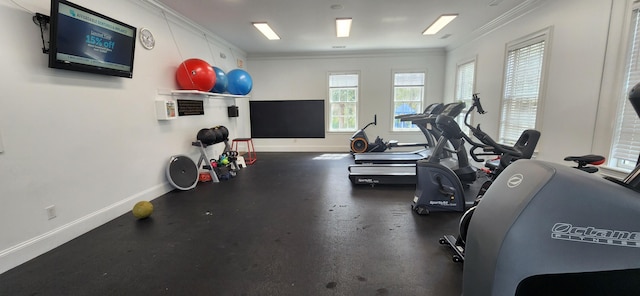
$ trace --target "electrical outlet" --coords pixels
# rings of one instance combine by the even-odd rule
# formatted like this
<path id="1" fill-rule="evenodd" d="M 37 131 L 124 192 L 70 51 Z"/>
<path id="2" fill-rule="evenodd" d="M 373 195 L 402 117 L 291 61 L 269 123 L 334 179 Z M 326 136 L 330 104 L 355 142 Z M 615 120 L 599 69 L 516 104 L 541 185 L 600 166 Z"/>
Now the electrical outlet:
<path id="1" fill-rule="evenodd" d="M 48 219 L 50 220 L 56 218 L 56 214 L 55 207 L 56 206 L 52 205 L 45 208 L 46 212 L 47 210 Z"/>

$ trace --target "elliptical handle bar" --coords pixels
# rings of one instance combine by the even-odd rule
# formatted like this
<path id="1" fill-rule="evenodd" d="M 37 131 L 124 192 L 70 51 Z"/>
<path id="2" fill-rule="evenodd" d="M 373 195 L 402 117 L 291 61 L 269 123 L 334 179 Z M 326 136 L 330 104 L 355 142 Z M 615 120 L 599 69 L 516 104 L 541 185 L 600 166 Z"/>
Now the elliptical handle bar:
<path id="1" fill-rule="evenodd" d="M 484 161 L 484 159 L 478 158 L 478 155 L 495 155 L 508 154 L 516 156 L 522 155 L 522 152 L 512 147 L 500 144 L 496 142 L 487 134 L 480 129 L 480 125 L 474 127 L 468 123 L 468 116 L 476 107 L 479 114 L 485 114 L 486 112 L 482 107 L 478 94 L 473 94 L 472 99 L 472 105 L 466 113 L 464 123 L 472 132 L 474 136 L 482 142 L 478 144 L 465 134 L 463 134 L 463 138 L 473 146 L 470 150 L 470 154 L 475 161 L 480 162 Z M 486 152 L 491 151 L 491 153 L 476 153 L 475 150 L 481 148 Z"/>
<path id="2" fill-rule="evenodd" d="M 467 135 L 463 135 L 466 141 L 472 145 L 472 147 L 469 152 L 469 153 L 474 160 L 478 162 L 482 162 L 485 161 L 477 156 L 502 155 L 511 155 L 517 158 L 523 155 L 521 151 L 513 147 L 500 144 L 496 142 L 490 137 L 485 133 L 479 129 L 474 128 L 473 134 L 477 138 L 482 142 L 482 144 L 474 141 L 469 137 Z M 474 151 L 479 148 L 483 148 L 484 153 L 478 153 Z"/>

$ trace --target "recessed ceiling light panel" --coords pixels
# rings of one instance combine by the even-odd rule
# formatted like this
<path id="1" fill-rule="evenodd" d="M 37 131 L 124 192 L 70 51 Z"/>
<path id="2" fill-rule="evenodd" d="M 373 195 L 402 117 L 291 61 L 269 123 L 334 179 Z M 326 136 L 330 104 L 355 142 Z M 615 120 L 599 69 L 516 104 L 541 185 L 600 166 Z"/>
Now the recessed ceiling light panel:
<path id="1" fill-rule="evenodd" d="M 442 15 L 433 23 L 421 34 L 425 35 L 433 35 L 437 33 L 459 15 L 457 14 L 446 14 Z"/>
<path id="2" fill-rule="evenodd" d="M 272 29 L 266 22 L 254 22 L 253 25 L 255 27 L 268 39 L 271 40 L 279 40 L 280 38 Z"/>
<path id="3" fill-rule="evenodd" d="M 350 33 L 351 26 L 352 20 L 351 18 L 337 18 L 336 21 L 336 33 L 337 37 L 349 37 Z"/>

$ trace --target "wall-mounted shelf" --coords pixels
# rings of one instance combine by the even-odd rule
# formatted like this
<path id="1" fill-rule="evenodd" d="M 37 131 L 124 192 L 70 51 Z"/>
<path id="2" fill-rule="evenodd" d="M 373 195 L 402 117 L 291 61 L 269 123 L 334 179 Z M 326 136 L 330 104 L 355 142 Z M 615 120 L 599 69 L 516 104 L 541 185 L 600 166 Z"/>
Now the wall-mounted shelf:
<path id="1" fill-rule="evenodd" d="M 179 90 L 159 89 L 156 100 L 156 115 L 158 120 L 169 120 L 177 118 L 179 116 L 200 115 L 204 115 L 204 105 L 207 99 L 214 99 L 218 100 L 231 99 L 232 102 L 227 101 L 220 104 L 226 105 L 228 118 L 234 118 L 239 116 L 238 108 L 236 105 L 236 99 L 251 98 L 249 96 L 216 93 L 193 90 Z"/>
<path id="2" fill-rule="evenodd" d="M 231 99 L 240 98 L 249 98 L 249 96 L 238 95 L 226 94 L 207 92 L 205 92 L 194 90 L 172 90 L 170 91 L 171 95 L 191 95 L 204 96 L 210 98 L 233 98 Z"/>

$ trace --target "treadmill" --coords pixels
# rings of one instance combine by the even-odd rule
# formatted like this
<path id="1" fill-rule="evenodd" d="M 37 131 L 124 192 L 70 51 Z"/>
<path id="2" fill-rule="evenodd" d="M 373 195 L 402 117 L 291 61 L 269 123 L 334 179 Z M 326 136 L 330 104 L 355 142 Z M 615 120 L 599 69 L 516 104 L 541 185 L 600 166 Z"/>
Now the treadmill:
<path id="1" fill-rule="evenodd" d="M 441 114 L 445 106 L 440 103 L 435 103 L 430 105 L 420 114 L 411 114 L 399 115 L 394 118 L 404 121 L 409 121 L 416 125 L 423 133 L 428 143 L 417 144 L 419 143 L 397 143 L 397 141 L 389 141 L 388 148 L 399 147 L 411 147 L 415 146 L 434 147 L 437 140 L 440 136 L 440 132 L 434 129 L 435 125 L 428 122 L 425 119 L 433 116 L 434 120 L 437 115 Z M 419 160 L 427 157 L 431 154 L 431 150 L 427 148 L 423 148 L 415 151 L 393 152 L 371 152 L 354 154 L 354 159 L 356 164 L 412 164 Z"/>
<path id="2" fill-rule="evenodd" d="M 366 184 L 370 185 L 383 184 L 416 184 L 417 180 L 416 175 L 416 162 L 421 159 L 429 157 L 427 156 L 422 158 L 416 159 L 411 163 L 362 163 L 348 166 L 350 180 L 354 184 Z M 447 167 L 453 168 L 457 166 L 459 157 L 467 157 L 465 149 L 459 149 L 456 151 L 447 151 L 443 153 L 449 153 L 448 157 L 442 157 L 441 164 Z M 458 116 L 465 107 L 464 102 L 449 103 L 445 107 L 442 114 L 452 117 Z M 413 118 L 414 122 L 420 126 L 435 126 L 435 120 L 438 115 L 426 115 L 421 118 Z M 451 152 L 457 153 L 452 156 Z"/>
<path id="3" fill-rule="evenodd" d="M 457 117 L 464 108 L 460 103 L 451 103 L 439 108 L 430 108 L 433 104 L 425 110 L 425 114 L 399 115 L 401 121 L 410 121 L 420 128 L 427 139 L 426 148 L 414 151 L 406 152 L 386 152 L 362 153 L 354 155 L 355 164 L 414 164 L 419 160 L 429 157 L 436 141 L 440 138 L 441 132 L 435 126 L 435 119 L 440 113 L 450 116 Z M 442 160 L 451 157 L 451 153 L 445 150 L 441 156 Z M 395 147 L 391 143 L 390 147 Z M 401 147 L 399 144 L 397 147 Z"/>

